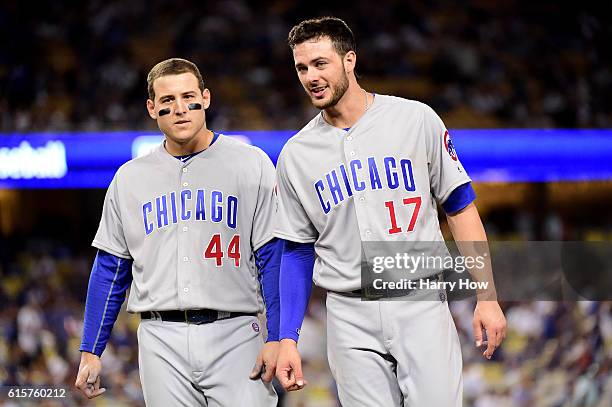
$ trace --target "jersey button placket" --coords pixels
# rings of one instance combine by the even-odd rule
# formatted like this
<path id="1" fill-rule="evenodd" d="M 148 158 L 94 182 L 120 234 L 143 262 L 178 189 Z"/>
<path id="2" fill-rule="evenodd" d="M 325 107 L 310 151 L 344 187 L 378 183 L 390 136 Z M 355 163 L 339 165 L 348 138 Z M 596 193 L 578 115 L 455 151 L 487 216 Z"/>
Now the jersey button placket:
<path id="1" fill-rule="evenodd" d="M 356 148 L 358 147 L 357 143 L 354 139 L 354 136 L 349 132 L 343 139 L 342 145 L 344 152 L 345 159 L 347 160 L 347 165 L 351 161 L 357 158 L 357 153 Z"/>
<path id="2" fill-rule="evenodd" d="M 189 172 L 188 165 L 191 163 L 188 163 L 182 167 L 181 170 L 180 176 L 181 182 L 181 186 L 184 188 L 189 186 L 189 177 L 188 175 L 190 171 Z"/>
<path id="3" fill-rule="evenodd" d="M 362 234 L 362 240 L 370 240 L 372 233 L 368 226 L 367 222 L 368 218 L 367 213 L 367 200 L 365 194 L 366 193 L 364 190 L 358 200 L 359 204 L 354 206 L 357 214 L 357 220 L 358 226 Z"/>
<path id="4" fill-rule="evenodd" d="M 367 203 L 366 194 L 368 190 L 367 189 L 363 192 L 359 192 L 354 196 L 358 203 L 359 204 L 354 205 L 357 218 L 358 227 L 360 231 L 362 240 L 370 240 L 372 236 L 372 233 L 367 222 L 368 217 L 367 210 Z M 347 166 L 351 164 L 349 163 L 354 160 L 359 160 L 359 156 L 357 150 L 359 146 L 358 140 L 354 140 L 354 136 L 350 134 L 345 137 L 344 148 L 345 157 Z M 363 170 L 367 170 L 367 162 L 362 162 L 362 175 L 368 172 Z"/>
<path id="5" fill-rule="evenodd" d="M 189 228 L 186 222 L 181 219 L 181 213 L 180 209 L 181 201 L 181 192 L 179 192 L 177 198 L 178 220 L 179 223 L 176 230 L 178 243 L 177 252 L 179 261 L 177 273 L 177 282 L 179 289 L 179 305 L 186 306 L 191 302 L 188 298 L 190 281 L 189 277 L 193 260 L 190 253 L 187 251 L 190 246 L 188 241 L 189 237 L 188 232 Z M 179 191 L 187 188 L 190 184 L 190 175 L 191 171 L 188 168 L 189 163 L 180 169 L 179 176 Z"/>

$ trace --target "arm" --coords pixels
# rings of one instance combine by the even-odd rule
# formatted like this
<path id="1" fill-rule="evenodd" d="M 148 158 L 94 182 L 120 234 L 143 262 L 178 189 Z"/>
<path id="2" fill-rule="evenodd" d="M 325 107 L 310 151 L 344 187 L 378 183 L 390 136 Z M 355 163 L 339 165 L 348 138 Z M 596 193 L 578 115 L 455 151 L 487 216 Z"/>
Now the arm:
<path id="1" fill-rule="evenodd" d="M 103 352 L 120 309 L 125 299 L 125 293 L 132 280 L 131 268 L 132 260 L 124 259 L 99 250 L 94 262 L 89 282 L 84 319 L 83 336 L 80 348 L 81 354 L 81 360 L 75 386 L 89 398 L 95 398 L 106 390 L 100 387 L 100 376 L 101 364 L 100 357 Z"/>
<path id="2" fill-rule="evenodd" d="M 448 223 L 453 236 L 461 253 L 465 257 L 470 257 L 484 256 L 484 269 L 478 271 L 470 270 L 471 277 L 478 281 L 485 281 L 489 283 L 487 289 L 477 291 L 477 303 L 474 315 L 473 324 L 476 347 L 487 346 L 483 354 L 487 359 L 491 358 L 495 350 L 502 342 L 506 334 L 506 323 L 505 318 L 497 300 L 493 279 L 491 263 L 486 234 L 476 207 L 472 202 L 463 208 L 451 214 L 447 214 Z M 486 331 L 487 338 L 483 341 L 483 330 Z"/>
<path id="3" fill-rule="evenodd" d="M 278 239 L 274 238 L 255 251 L 255 259 L 259 274 L 260 287 L 264 300 L 266 310 L 267 336 L 266 343 L 258 356 L 254 367 L 250 375 L 250 379 L 254 380 L 261 379 L 266 382 L 270 382 L 274 376 L 278 354 L 278 348 L 280 317 L 279 280 L 279 276 L 282 251 L 282 241 Z"/>
<path id="4" fill-rule="evenodd" d="M 280 337 L 281 341 L 276 373 L 278 378 L 285 389 L 289 391 L 302 389 L 306 383 L 303 377 L 300 358 L 297 348 L 297 343 L 299 336 L 299 331 L 305 315 L 312 288 L 312 278 L 314 262 L 314 243 L 298 243 L 285 241 L 281 263 L 280 288 L 281 317 L 280 330 Z"/>
<path id="5" fill-rule="evenodd" d="M 280 286 L 281 319 L 280 328 L 280 346 L 277 364 L 276 375 L 284 389 L 289 391 L 302 389 L 306 383 L 303 379 L 300 356 L 297 349 L 297 343 L 299 332 L 307 307 L 311 291 L 314 260 L 315 256 L 314 245 L 318 237 L 318 232 L 301 202 L 299 194 L 291 180 L 292 175 L 297 176 L 299 170 L 291 149 L 286 145 L 279 156 L 277 164 L 277 171 L 278 209 L 275 236 L 285 239 L 281 263 Z"/>
<path id="6" fill-rule="evenodd" d="M 488 289 L 477 293 L 478 299 L 473 323 L 476 344 L 479 348 L 483 343 L 483 328 L 487 330 L 488 340 L 488 347 L 484 353 L 485 357 L 490 358 L 496 346 L 500 344 L 505 334 L 505 320 L 496 299 L 486 235 L 476 208 L 473 203 L 475 195 L 468 177 L 459 159 L 457 152 L 446 127 L 438 115 L 430 107 L 425 107 L 423 113 L 423 129 L 427 135 L 426 141 L 428 160 L 430 167 L 430 184 L 432 193 L 436 199 L 442 206 L 447 214 L 448 224 L 459 249 L 463 257 L 485 255 L 485 270 L 479 270 L 477 276 L 474 270 L 470 270 L 473 279 L 490 282 Z M 475 250 L 478 245 L 480 250 Z"/>
<path id="7" fill-rule="evenodd" d="M 259 281 L 266 309 L 267 329 L 268 334 L 266 342 L 279 341 L 280 309 L 279 286 L 279 279 L 282 251 L 282 241 L 278 239 L 274 238 L 259 249 L 255 251 L 255 257 L 256 263 L 259 273 Z"/>

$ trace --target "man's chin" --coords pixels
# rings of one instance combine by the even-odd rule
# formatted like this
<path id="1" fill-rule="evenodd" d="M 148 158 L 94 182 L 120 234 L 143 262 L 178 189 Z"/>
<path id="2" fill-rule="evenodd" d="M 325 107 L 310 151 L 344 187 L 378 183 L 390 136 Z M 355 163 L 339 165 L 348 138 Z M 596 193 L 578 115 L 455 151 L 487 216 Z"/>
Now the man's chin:
<path id="1" fill-rule="evenodd" d="M 174 132 L 171 134 L 166 134 L 169 139 L 175 143 L 181 145 L 183 145 L 193 140 L 194 136 L 191 132 L 187 133 L 186 131 L 185 133 L 179 132 Z"/>
<path id="2" fill-rule="evenodd" d="M 311 101 L 314 107 L 315 107 L 321 110 L 331 107 L 335 104 L 332 102 L 334 101 L 329 98 L 320 99 L 316 99 L 312 98 Z"/>

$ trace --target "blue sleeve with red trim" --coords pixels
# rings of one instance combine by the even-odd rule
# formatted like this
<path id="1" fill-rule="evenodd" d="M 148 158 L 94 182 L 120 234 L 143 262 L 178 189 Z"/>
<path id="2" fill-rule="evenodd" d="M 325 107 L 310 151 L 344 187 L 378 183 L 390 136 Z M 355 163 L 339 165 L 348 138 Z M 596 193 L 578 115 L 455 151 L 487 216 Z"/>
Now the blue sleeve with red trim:
<path id="1" fill-rule="evenodd" d="M 118 257 L 104 251 L 98 250 L 92 269 L 89 281 L 85 310 L 82 342 L 79 351 L 86 351 L 101 356 L 107 344 L 113 326 L 126 296 L 126 292 L 132 281 L 132 275 L 131 270 L 133 261 Z"/>
<path id="2" fill-rule="evenodd" d="M 260 287 L 266 308 L 266 315 L 268 336 L 265 342 L 275 341 L 279 340 L 280 311 L 279 288 L 279 276 L 282 252 L 282 240 L 274 238 L 258 249 L 254 254 L 257 267 L 259 271 L 259 279 Z"/>
<path id="3" fill-rule="evenodd" d="M 472 189 L 471 182 L 467 182 L 469 183 L 463 184 L 456 188 L 454 190 L 447 199 L 442 205 L 443 208 L 446 213 L 451 215 L 463 209 L 476 199 L 475 191 Z"/>
<path id="4" fill-rule="evenodd" d="M 288 241 L 284 241 L 280 272 L 280 302 L 281 310 L 280 333 L 280 339 L 284 339 L 289 338 L 298 341 L 300 329 L 306 312 L 312 288 L 312 281 L 315 253 L 313 243 L 299 243 Z"/>

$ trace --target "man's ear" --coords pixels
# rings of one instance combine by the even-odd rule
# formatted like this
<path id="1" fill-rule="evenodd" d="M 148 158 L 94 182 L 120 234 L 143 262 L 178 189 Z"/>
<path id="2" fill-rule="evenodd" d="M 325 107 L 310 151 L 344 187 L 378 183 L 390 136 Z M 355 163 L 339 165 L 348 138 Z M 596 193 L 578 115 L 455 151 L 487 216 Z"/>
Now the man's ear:
<path id="1" fill-rule="evenodd" d="M 153 119 L 157 119 L 157 115 L 155 111 L 155 107 L 154 103 L 151 99 L 147 99 L 146 104 L 147 110 L 149 114 L 149 116 Z"/>
<path id="2" fill-rule="evenodd" d="M 205 88 L 202 92 L 203 104 L 203 109 L 205 110 L 210 106 L 211 100 L 211 94 L 209 90 L 210 89 Z"/>
<path id="3" fill-rule="evenodd" d="M 344 57 L 344 65 L 346 73 L 349 73 L 354 71 L 355 70 L 356 62 L 357 56 L 356 58 L 356 53 L 353 51 L 349 51 Z"/>

